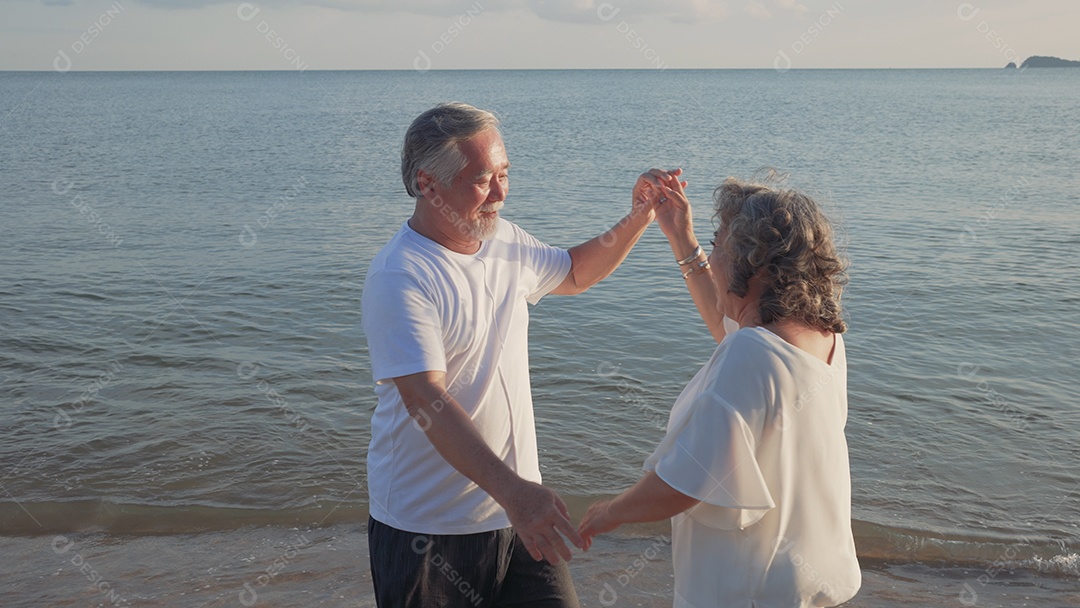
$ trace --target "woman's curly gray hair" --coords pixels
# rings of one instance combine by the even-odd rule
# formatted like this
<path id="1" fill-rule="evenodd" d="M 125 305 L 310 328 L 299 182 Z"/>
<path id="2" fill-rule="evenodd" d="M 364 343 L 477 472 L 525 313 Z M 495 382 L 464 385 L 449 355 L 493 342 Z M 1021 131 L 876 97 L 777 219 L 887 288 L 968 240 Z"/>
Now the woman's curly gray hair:
<path id="1" fill-rule="evenodd" d="M 748 293 L 750 278 L 757 273 L 764 286 L 759 305 L 760 322 L 764 324 L 792 318 L 818 329 L 839 333 L 846 331 L 840 300 L 842 289 L 847 283 L 847 262 L 839 253 L 833 239 L 833 230 L 827 217 L 810 197 L 798 191 L 778 187 L 785 177 L 772 171 L 760 181 L 742 181 L 730 177 L 714 190 L 715 216 L 726 233 L 722 246 L 732 257 L 728 291 L 742 298 Z"/>

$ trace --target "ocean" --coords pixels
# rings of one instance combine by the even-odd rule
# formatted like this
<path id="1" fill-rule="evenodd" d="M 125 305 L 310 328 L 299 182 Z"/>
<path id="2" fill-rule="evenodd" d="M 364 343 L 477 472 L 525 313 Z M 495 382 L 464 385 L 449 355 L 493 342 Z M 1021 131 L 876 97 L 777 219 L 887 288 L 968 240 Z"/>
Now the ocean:
<path id="1" fill-rule="evenodd" d="M 790 173 L 789 184 L 812 193 L 840 224 L 839 237 L 853 265 L 846 294 L 854 531 L 867 583 L 851 606 L 960 605 L 1080 606 L 1080 382 L 1074 368 L 1080 354 L 1080 69 L 977 70 L 763 70 L 0 73 L 0 546 L 8 563 L 2 605 L 236 605 L 249 583 L 267 605 L 371 605 L 363 527 L 366 517 L 365 454 L 375 400 L 359 305 L 367 264 L 413 210 L 399 178 L 400 143 L 411 118 L 440 101 L 461 100 L 499 114 L 512 167 L 504 216 L 552 245 L 571 247 L 603 231 L 626 213 L 635 176 L 649 167 L 684 168 L 700 240 L 709 239 L 711 191 L 727 176 L 749 177 L 766 166 Z M 715 347 L 694 309 L 660 229 L 651 227 L 617 273 L 582 296 L 545 298 L 532 310 L 529 345 L 543 479 L 581 515 L 589 503 L 630 486 L 661 436 L 674 398 Z M 664 523 L 618 532 L 575 561 L 575 579 L 584 605 L 605 605 L 606 584 L 628 605 L 670 605 L 670 560 Z"/>

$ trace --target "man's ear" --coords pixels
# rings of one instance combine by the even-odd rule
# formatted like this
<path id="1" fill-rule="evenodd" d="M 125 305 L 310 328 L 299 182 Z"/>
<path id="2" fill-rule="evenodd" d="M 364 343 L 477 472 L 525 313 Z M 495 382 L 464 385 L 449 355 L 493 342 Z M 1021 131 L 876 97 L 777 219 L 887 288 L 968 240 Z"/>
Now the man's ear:
<path id="1" fill-rule="evenodd" d="M 420 192 L 420 197 L 427 198 L 429 194 L 432 194 L 434 189 L 435 179 L 433 176 L 422 170 L 417 170 L 417 182 Z"/>

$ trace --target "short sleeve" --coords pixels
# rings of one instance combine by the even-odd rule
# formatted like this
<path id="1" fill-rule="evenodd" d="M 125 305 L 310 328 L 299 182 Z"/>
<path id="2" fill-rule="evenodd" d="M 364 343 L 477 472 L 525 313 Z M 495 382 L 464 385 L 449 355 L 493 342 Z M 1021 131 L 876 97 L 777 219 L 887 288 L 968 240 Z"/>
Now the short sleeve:
<path id="1" fill-rule="evenodd" d="M 442 335 L 441 317 L 434 301 L 421 287 L 415 277 L 403 272 L 379 272 L 370 275 L 365 283 L 362 299 L 362 322 L 370 353 L 373 376 L 376 383 L 382 383 L 396 377 L 427 371 L 447 371 Z"/>
<path id="2" fill-rule="evenodd" d="M 567 250 L 545 244 L 515 225 L 518 243 L 522 251 L 522 259 L 525 265 L 532 270 L 536 277 L 536 287 L 527 297 L 527 301 L 534 305 L 543 297 L 560 285 L 571 270 L 571 258 Z"/>
<path id="3" fill-rule="evenodd" d="M 744 528 L 755 523 L 769 510 L 776 506 L 756 457 L 757 438 L 740 413 L 715 393 L 703 393 L 691 405 L 692 411 L 685 424 L 677 433 L 665 439 L 666 449 L 650 463 L 658 476 L 673 488 L 702 502 L 689 513 L 709 525 L 723 529 Z"/>

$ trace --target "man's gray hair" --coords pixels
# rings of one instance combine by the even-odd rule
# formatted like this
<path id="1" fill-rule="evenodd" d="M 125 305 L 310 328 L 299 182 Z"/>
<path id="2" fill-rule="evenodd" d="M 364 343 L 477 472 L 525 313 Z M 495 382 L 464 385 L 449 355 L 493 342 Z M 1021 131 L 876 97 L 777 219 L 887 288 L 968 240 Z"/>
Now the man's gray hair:
<path id="1" fill-rule="evenodd" d="M 408 194 L 416 198 L 422 197 L 417 178 L 418 169 L 430 174 L 443 185 L 449 185 L 457 175 L 467 164 L 467 160 L 457 144 L 489 129 L 498 127 L 499 120 L 493 113 L 459 102 L 452 102 L 439 105 L 423 113 L 412 122 L 406 134 L 401 158 L 402 176 Z"/>

